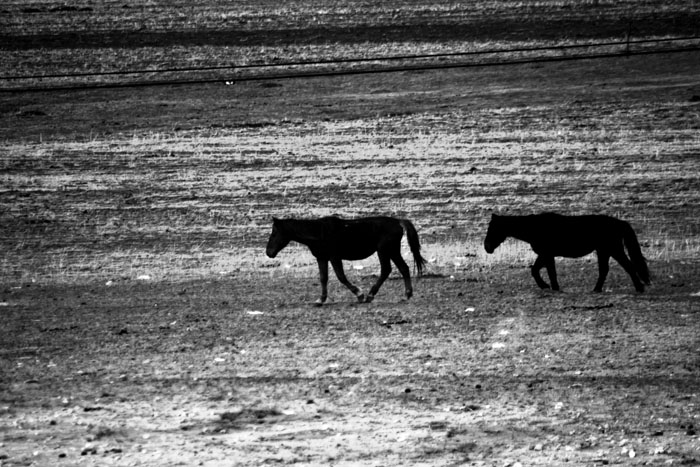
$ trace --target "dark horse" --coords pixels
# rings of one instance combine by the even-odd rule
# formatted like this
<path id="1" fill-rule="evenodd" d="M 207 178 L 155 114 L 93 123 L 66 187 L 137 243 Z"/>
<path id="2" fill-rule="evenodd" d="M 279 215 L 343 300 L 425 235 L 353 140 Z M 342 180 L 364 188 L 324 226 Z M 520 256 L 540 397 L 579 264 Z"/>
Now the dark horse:
<path id="1" fill-rule="evenodd" d="M 309 220 L 287 219 L 273 219 L 273 228 L 266 249 L 267 256 L 273 258 L 293 240 L 308 246 L 318 263 L 322 290 L 320 299 L 316 303 L 321 306 L 327 299 L 328 263 L 329 260 L 340 282 L 356 295 L 359 302 L 371 302 L 381 286 L 391 272 L 391 260 L 396 265 L 404 279 L 406 297 L 411 298 L 413 291 L 410 276 L 410 269 L 400 254 L 401 239 L 405 230 L 419 276 L 425 264 L 425 260 L 420 254 L 420 245 L 416 230 L 411 221 L 389 217 L 372 217 L 347 220 L 334 216 Z M 379 278 L 366 296 L 346 278 L 343 268 L 342 260 L 362 260 L 377 252 L 382 269 Z"/>
<path id="2" fill-rule="evenodd" d="M 649 271 L 635 233 L 629 223 L 609 216 L 599 215 L 565 216 L 553 213 L 543 213 L 538 215 L 518 216 L 506 216 L 492 215 L 484 243 L 485 250 L 490 254 L 509 236 L 529 243 L 538 256 L 530 270 L 539 287 L 545 289 L 550 287 L 540 276 L 540 270 L 546 266 L 553 290 L 559 290 L 556 274 L 554 257 L 558 256 L 575 258 L 582 257 L 596 250 L 598 258 L 599 277 L 594 288 L 594 292 L 601 292 L 609 269 L 609 257 L 614 258 L 630 276 L 638 293 L 644 291 L 644 284 L 650 284 Z M 629 251 L 630 259 L 625 253 L 624 246 Z"/>

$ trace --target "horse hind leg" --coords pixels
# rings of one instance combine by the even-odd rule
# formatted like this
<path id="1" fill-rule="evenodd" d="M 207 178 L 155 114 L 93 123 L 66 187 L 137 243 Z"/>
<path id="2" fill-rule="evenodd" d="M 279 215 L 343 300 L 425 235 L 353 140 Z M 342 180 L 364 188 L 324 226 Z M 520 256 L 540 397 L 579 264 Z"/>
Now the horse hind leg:
<path id="1" fill-rule="evenodd" d="M 538 286 L 542 289 L 549 289 L 550 287 L 541 277 L 539 272 L 547 263 L 547 259 L 542 256 L 538 256 L 535 261 L 535 262 L 531 268 L 531 273 Z"/>
<path id="2" fill-rule="evenodd" d="M 599 293 L 603 291 L 603 285 L 606 279 L 607 275 L 609 271 L 609 261 L 610 255 L 605 252 L 597 251 L 599 276 L 593 291 Z"/>
<path id="3" fill-rule="evenodd" d="M 328 261 L 326 260 L 316 259 L 319 267 L 319 272 L 321 287 L 321 296 L 315 303 L 316 306 L 322 306 L 327 299 L 328 270 Z"/>
<path id="4" fill-rule="evenodd" d="M 359 288 L 351 283 L 347 278 L 344 271 L 342 260 L 338 259 L 335 259 L 330 261 L 336 274 L 339 281 L 349 289 L 357 298 L 360 303 L 361 303 L 365 300 L 365 296 Z"/>
<path id="5" fill-rule="evenodd" d="M 402 257 L 400 252 L 394 254 L 392 260 L 398 269 L 402 276 L 404 281 L 406 298 L 409 299 L 413 296 L 413 290 L 410 275 L 410 268 Z"/>
<path id="6" fill-rule="evenodd" d="M 382 285 L 388 277 L 392 269 L 390 257 L 385 252 L 378 251 L 378 254 L 381 268 L 380 275 L 376 282 L 372 287 L 369 292 L 365 300 L 367 303 L 371 302 Z"/>

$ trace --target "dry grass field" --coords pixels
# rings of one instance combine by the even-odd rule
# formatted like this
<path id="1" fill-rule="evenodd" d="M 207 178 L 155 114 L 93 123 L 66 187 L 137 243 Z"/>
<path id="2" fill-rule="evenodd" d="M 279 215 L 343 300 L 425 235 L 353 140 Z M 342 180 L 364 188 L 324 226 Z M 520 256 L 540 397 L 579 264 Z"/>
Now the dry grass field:
<path id="1" fill-rule="evenodd" d="M 0 8 L 0 317 L 0 465 L 499 465 L 700 465 L 700 53 L 696 51 L 603 59 L 294 79 L 243 81 L 240 70 L 187 71 L 183 68 L 485 50 L 623 40 L 628 32 L 643 39 L 696 35 L 700 8 L 695 2 L 542 1 L 404 2 L 395 7 L 374 1 L 223 2 L 101 2 L 8 1 Z M 414 281 L 415 297 L 403 301 L 402 282 L 395 272 L 371 304 L 361 304 L 331 276 L 329 304 L 313 308 L 320 289 L 315 260 L 305 248 L 293 244 L 272 261 L 263 254 L 273 217 L 314 217 L 328 214 L 405 216 L 417 225 L 429 273 Z M 592 293 L 597 270 L 595 256 L 557 261 L 562 293 L 539 291 L 528 272 L 535 255 L 523 244 L 510 240 L 489 256 L 482 245 L 490 213 L 526 214 L 547 210 L 570 214 L 605 213 L 627 219 L 636 231 L 653 275 L 651 287 L 639 295 L 620 266 L 613 262 L 603 294 Z M 219 77 L 222 81 L 196 85 L 16 92 L 12 88 Z M 366 289 L 379 273 L 375 257 L 345 265 L 351 279 Z M 35 76 L 173 68 L 169 73 L 43 77 Z M 283 66 L 271 72 L 290 73 L 300 67 Z"/>

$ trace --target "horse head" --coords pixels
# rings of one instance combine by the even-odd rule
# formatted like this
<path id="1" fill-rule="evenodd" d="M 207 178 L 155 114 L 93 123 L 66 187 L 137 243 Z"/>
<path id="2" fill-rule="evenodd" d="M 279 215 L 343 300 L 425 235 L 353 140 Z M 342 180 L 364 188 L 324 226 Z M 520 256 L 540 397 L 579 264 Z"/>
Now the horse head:
<path id="1" fill-rule="evenodd" d="M 273 228 L 266 247 L 266 253 L 268 257 L 273 258 L 284 248 L 288 245 L 291 240 L 288 236 L 283 233 L 283 225 L 282 221 L 276 218 L 273 218 Z"/>
<path id="2" fill-rule="evenodd" d="M 503 228 L 500 216 L 493 214 L 492 215 L 484 242 L 484 247 L 487 253 L 491 254 L 507 238 L 507 236 Z"/>

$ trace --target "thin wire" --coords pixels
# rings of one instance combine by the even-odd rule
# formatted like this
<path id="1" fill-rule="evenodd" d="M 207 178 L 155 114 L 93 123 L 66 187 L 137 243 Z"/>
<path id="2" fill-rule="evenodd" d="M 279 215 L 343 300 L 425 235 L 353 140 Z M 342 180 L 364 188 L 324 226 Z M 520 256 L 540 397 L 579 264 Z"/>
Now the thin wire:
<path id="1" fill-rule="evenodd" d="M 508 49 L 494 49 L 479 51 L 453 52 L 448 53 L 403 55 L 382 57 L 358 58 L 345 58 L 275 63 L 234 65 L 224 65 L 204 67 L 191 67 L 144 70 L 128 70 L 63 74 L 23 75 L 0 76 L 0 80 L 19 80 L 42 79 L 71 78 L 101 76 L 174 73 L 213 71 L 232 69 L 244 69 L 324 65 L 352 63 L 383 62 L 392 61 L 455 57 L 463 57 L 483 55 L 546 51 L 561 51 L 574 49 L 646 44 L 651 43 L 678 42 L 700 39 L 700 35 L 684 37 L 657 39 L 645 39 L 630 41 L 602 42 L 598 43 L 516 48 Z"/>
<path id="2" fill-rule="evenodd" d="M 44 87 L 6 88 L 0 89 L 0 93 L 22 93 L 64 91 L 75 91 L 118 88 L 129 88 L 159 86 L 175 86 L 220 83 L 231 84 L 238 82 L 273 80 L 300 79 L 354 75 L 402 72 L 466 68 L 501 66 L 517 65 L 612 58 L 620 58 L 656 54 L 665 54 L 700 51 L 700 46 L 689 46 L 680 48 L 656 50 L 626 51 L 614 53 L 579 55 L 552 57 L 542 57 L 529 59 L 494 62 L 435 64 L 352 70 L 340 70 L 259 75 L 225 78 L 216 78 L 189 80 L 170 80 L 115 83 L 101 83 Z"/>

